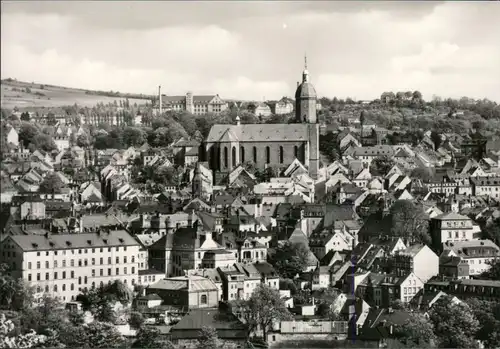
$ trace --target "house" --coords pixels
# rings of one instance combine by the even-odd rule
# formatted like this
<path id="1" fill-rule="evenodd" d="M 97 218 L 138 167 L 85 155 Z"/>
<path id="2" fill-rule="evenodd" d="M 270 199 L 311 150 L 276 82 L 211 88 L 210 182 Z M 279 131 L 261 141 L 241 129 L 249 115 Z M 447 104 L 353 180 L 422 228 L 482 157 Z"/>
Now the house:
<path id="1" fill-rule="evenodd" d="M 477 177 L 475 178 L 469 178 L 472 185 L 472 196 L 479 196 L 486 195 L 500 202 L 500 177 Z"/>
<path id="2" fill-rule="evenodd" d="M 418 278 L 424 282 L 439 274 L 439 257 L 426 245 L 421 245 L 417 244 L 398 251 L 388 258 L 388 270 L 398 275 L 413 272 Z"/>
<path id="3" fill-rule="evenodd" d="M 442 278 L 435 278 L 429 281 L 424 285 L 425 292 L 432 291 L 442 291 L 448 294 L 456 296 L 461 299 L 465 299 L 470 297 L 479 298 L 486 300 L 500 300 L 500 281 L 494 280 L 461 279 L 459 280 L 442 280 Z"/>
<path id="4" fill-rule="evenodd" d="M 198 339 L 200 338 L 200 331 L 204 328 L 211 328 L 216 330 L 217 336 L 221 342 L 220 349 L 228 349 L 243 348 L 247 342 L 248 334 L 248 328 L 234 315 L 230 311 L 214 308 L 212 309 L 200 309 L 192 310 L 186 315 L 176 324 L 172 327 L 170 332 L 172 343 L 180 348 L 195 349 L 199 347 Z"/>
<path id="5" fill-rule="evenodd" d="M 3 137 L 6 144 L 11 144 L 18 148 L 19 144 L 19 135 L 15 128 L 10 125 L 6 125 L 2 128 L 1 132 L 1 136 Z"/>
<path id="6" fill-rule="evenodd" d="M 479 275 L 488 270 L 489 270 L 491 262 L 500 257 L 500 248 L 495 243 L 490 240 L 469 240 L 467 241 L 448 241 L 443 244 L 443 251 L 441 256 L 453 257 L 457 257 L 466 262 L 469 266 L 469 275 L 474 276 Z"/>
<path id="7" fill-rule="evenodd" d="M 283 98 L 276 102 L 267 102 L 267 103 L 271 109 L 271 113 L 277 115 L 291 114 L 294 110 L 294 102 L 291 98 L 284 97 Z"/>
<path id="8" fill-rule="evenodd" d="M 193 275 L 187 275 L 185 276 L 166 278 L 162 279 L 151 285 L 146 290 L 146 294 L 154 293 L 159 295 L 163 300 L 163 304 L 181 307 L 186 307 L 190 309 L 199 308 L 212 308 L 218 306 L 219 299 L 219 288 L 209 279 L 201 276 Z"/>
<path id="9" fill-rule="evenodd" d="M 455 241 L 474 240 L 474 235 L 473 221 L 467 217 L 453 212 L 449 212 L 432 218 L 430 222 L 430 230 L 433 246 L 440 250 L 444 242 L 451 241 Z"/>
<path id="10" fill-rule="evenodd" d="M 259 117 L 267 117 L 271 115 L 272 113 L 270 106 L 265 103 L 257 103 L 255 107 L 255 109 L 254 114 Z"/>

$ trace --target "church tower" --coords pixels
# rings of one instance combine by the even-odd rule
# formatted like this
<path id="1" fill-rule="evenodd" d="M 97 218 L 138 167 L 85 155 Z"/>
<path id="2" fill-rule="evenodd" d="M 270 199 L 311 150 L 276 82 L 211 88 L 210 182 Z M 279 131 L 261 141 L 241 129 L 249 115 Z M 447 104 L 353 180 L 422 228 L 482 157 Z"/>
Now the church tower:
<path id="1" fill-rule="evenodd" d="M 318 178 L 319 164 L 319 125 L 317 122 L 317 110 L 316 112 L 317 95 L 315 90 L 309 79 L 309 73 L 307 69 L 307 57 L 305 57 L 305 65 L 302 77 L 302 83 L 298 85 L 295 95 L 295 100 L 296 122 L 299 123 L 307 124 L 308 132 L 308 142 L 306 145 L 306 152 L 308 155 L 308 160 L 309 174 L 314 181 Z"/>
<path id="2" fill-rule="evenodd" d="M 302 83 L 298 85 L 295 95 L 295 100 L 296 122 L 301 123 L 309 123 L 313 124 L 317 123 L 317 116 L 316 109 L 317 95 L 315 90 L 313 86 L 309 80 L 309 73 L 307 69 L 307 57 L 305 57 L 305 65 L 304 70 L 302 76 Z"/>

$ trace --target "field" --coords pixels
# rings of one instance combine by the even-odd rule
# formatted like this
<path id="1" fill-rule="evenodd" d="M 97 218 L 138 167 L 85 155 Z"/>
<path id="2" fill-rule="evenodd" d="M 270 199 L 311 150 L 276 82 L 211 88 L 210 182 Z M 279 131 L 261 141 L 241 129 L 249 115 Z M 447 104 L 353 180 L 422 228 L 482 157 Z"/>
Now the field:
<path id="1" fill-rule="evenodd" d="M 43 107 L 58 107 L 77 104 L 80 106 L 86 106 L 91 107 L 100 102 L 106 104 L 114 101 L 125 100 L 125 95 L 111 97 L 93 94 L 88 94 L 86 90 L 80 89 L 49 85 L 44 85 L 37 83 L 1 80 L 1 107 L 11 109 L 17 106 L 20 109 L 24 108 Z M 145 104 L 148 99 L 129 98 L 129 103 Z"/>

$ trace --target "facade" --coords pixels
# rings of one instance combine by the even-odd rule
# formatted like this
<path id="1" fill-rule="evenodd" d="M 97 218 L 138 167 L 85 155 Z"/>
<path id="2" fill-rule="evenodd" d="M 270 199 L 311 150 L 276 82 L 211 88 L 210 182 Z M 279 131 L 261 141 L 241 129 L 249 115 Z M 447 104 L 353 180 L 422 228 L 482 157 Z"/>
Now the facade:
<path id="1" fill-rule="evenodd" d="M 158 294 L 163 300 L 163 304 L 181 307 L 186 307 L 190 309 L 209 308 L 218 307 L 219 298 L 219 288 L 208 278 L 196 275 L 188 275 L 170 278 L 165 278 L 149 286 L 146 290 L 146 294 Z"/>
<path id="2" fill-rule="evenodd" d="M 132 286 L 138 282 L 138 268 L 136 259 L 139 251 L 139 243 L 129 234 L 121 229 L 107 233 L 96 233 L 45 235 L 16 235 L 7 237 L 1 244 L 1 262 L 10 265 L 13 271 L 13 276 L 24 279 L 36 287 L 36 297 L 44 293 L 58 297 L 65 302 L 71 301 L 85 289 L 89 289 L 116 280 L 121 280 L 126 284 Z"/>
<path id="3" fill-rule="evenodd" d="M 495 259 L 500 257 L 500 248 L 490 240 L 471 240 L 467 241 L 461 241 L 447 242 L 443 244 L 443 252 L 441 256 L 456 257 L 466 262 L 469 266 L 469 275 L 472 276 L 479 275 L 486 271 L 490 268 L 490 263 L 494 261 Z"/>
<path id="4" fill-rule="evenodd" d="M 449 212 L 435 217 L 431 219 L 430 227 L 430 231 L 433 245 L 438 249 L 442 249 L 442 244 L 448 241 L 462 241 L 474 239 L 473 221 L 467 217 L 453 212 Z"/>
<path id="5" fill-rule="evenodd" d="M 185 111 L 195 115 L 203 115 L 209 113 L 219 113 L 228 109 L 228 103 L 221 99 L 219 95 L 193 95 L 192 92 L 188 92 L 185 96 L 170 96 L 160 95 L 159 101 L 162 105 L 162 111 L 169 111 L 180 112 Z M 154 115 L 159 115 L 160 111 L 159 104 L 152 108 Z"/>
<path id="6" fill-rule="evenodd" d="M 313 86 L 309 81 L 309 74 L 306 68 L 303 73 L 303 82 L 298 86 L 296 94 L 296 121 L 301 123 L 291 124 L 241 124 L 237 118 L 236 125 L 213 125 L 205 143 L 205 156 L 212 171 L 222 172 L 226 175 L 239 165 L 249 161 L 261 170 L 273 165 L 288 167 L 296 158 L 307 167 L 311 178 L 317 179 L 319 167 L 319 127 L 316 114 L 316 93 Z"/>
<path id="7" fill-rule="evenodd" d="M 478 196 L 487 195 L 496 200 L 500 200 L 500 177 L 478 177 L 472 178 L 470 180 L 472 184 L 472 196 Z"/>
<path id="8" fill-rule="evenodd" d="M 293 113 L 294 109 L 294 101 L 289 98 L 285 97 L 282 98 L 282 99 L 277 102 L 269 102 L 267 103 L 271 109 L 272 114 L 281 115 L 289 114 Z"/>

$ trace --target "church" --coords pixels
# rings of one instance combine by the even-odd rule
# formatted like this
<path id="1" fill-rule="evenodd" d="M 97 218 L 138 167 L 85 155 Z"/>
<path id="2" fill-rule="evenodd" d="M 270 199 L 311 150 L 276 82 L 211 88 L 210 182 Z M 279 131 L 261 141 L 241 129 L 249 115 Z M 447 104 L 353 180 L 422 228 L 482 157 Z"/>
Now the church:
<path id="1" fill-rule="evenodd" d="M 218 174 L 228 174 L 239 165 L 251 161 L 257 169 L 263 170 L 269 166 L 276 166 L 284 168 L 291 164 L 296 158 L 307 168 L 311 178 L 317 179 L 319 167 L 319 127 L 316 108 L 317 98 L 316 92 L 309 80 L 309 74 L 306 63 L 302 76 L 302 83 L 298 84 L 295 96 L 295 123 L 289 124 L 241 124 L 238 116 L 235 124 L 213 125 L 204 144 L 204 154 L 210 168 L 214 173 L 214 177 Z"/>

